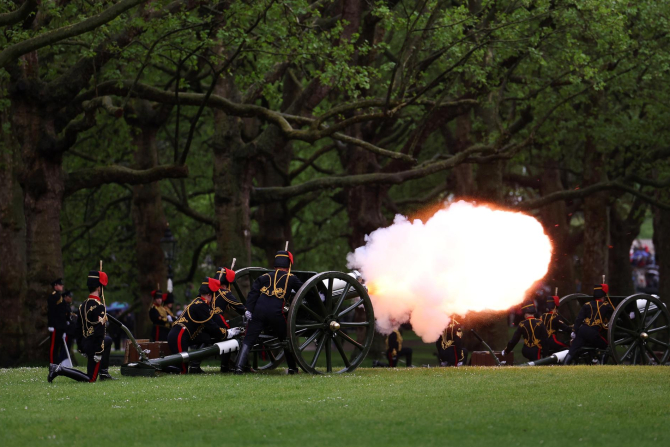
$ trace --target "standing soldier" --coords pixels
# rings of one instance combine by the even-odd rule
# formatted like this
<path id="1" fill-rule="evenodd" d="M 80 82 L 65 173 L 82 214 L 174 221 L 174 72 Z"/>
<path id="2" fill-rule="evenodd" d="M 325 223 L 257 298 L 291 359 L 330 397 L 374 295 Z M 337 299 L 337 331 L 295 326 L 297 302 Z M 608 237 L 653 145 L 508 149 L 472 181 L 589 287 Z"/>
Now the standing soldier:
<path id="1" fill-rule="evenodd" d="M 282 343 L 286 339 L 287 331 L 287 324 L 284 312 L 287 300 L 293 291 L 298 291 L 304 283 L 290 272 L 293 262 L 293 255 L 285 250 L 276 252 L 274 263 L 275 273 L 266 273 L 255 280 L 247 297 L 245 315 L 249 323 L 239 355 L 234 373 L 243 374 L 249 352 L 260 334 L 265 328 L 270 328 Z M 284 349 L 289 374 L 296 374 L 298 370 L 292 354 L 288 349 Z"/>
<path id="2" fill-rule="evenodd" d="M 161 290 L 155 290 L 151 292 L 153 299 L 153 303 L 149 310 L 149 317 L 154 326 L 151 335 L 151 341 L 167 341 L 167 336 L 172 325 L 173 319 L 168 313 L 166 309 L 162 304 L 163 300 L 163 295 Z"/>
<path id="3" fill-rule="evenodd" d="M 87 373 L 71 368 L 63 367 L 52 363 L 49 368 L 48 382 L 52 382 L 55 377 L 62 375 L 78 381 L 87 382 L 95 382 L 100 375 L 101 380 L 114 378 L 108 373 L 109 358 L 112 340 L 106 333 L 106 327 L 107 319 L 103 288 L 108 284 L 108 277 L 104 271 L 89 271 L 87 283 L 90 294 L 85 302 L 79 306 L 77 327 L 82 339 L 78 344 L 87 358 Z"/>
<path id="4" fill-rule="evenodd" d="M 51 337 L 50 341 L 49 364 L 56 364 L 60 363 L 67 358 L 64 336 L 68 330 L 70 323 L 70 308 L 63 296 L 64 286 L 61 277 L 50 283 L 54 289 L 48 299 L 48 327 Z"/>
<path id="5" fill-rule="evenodd" d="M 163 293 L 162 296 L 163 303 L 162 303 L 167 315 L 168 316 L 172 318 L 172 321 L 176 320 L 175 315 L 173 311 L 174 301 L 174 296 L 172 292 L 167 292 L 169 293 Z"/>
<path id="6" fill-rule="evenodd" d="M 590 301 L 583 306 L 578 315 L 575 321 L 573 331 L 571 335 L 573 339 L 569 351 L 564 360 L 564 364 L 569 365 L 575 361 L 575 356 L 581 347 L 594 347 L 600 349 L 605 349 L 609 346 L 606 338 L 609 321 L 614 311 L 614 307 L 608 294 L 609 289 L 607 284 L 603 283 L 594 287 L 593 292 L 594 300 Z"/>
<path id="7" fill-rule="evenodd" d="M 229 339 L 239 334 L 239 329 L 235 328 L 228 330 L 224 327 L 220 327 L 217 323 L 214 317 L 215 315 L 211 307 L 213 296 L 220 288 L 220 283 L 217 279 L 207 278 L 202 283 L 199 290 L 199 294 L 185 309 L 170 331 L 168 337 L 168 342 L 172 354 L 183 353 L 187 353 L 190 344 L 194 342 L 201 332 L 205 332 L 214 340 Z M 182 374 L 195 371 L 189 371 L 188 364 L 184 362 L 181 369 Z"/>
<path id="8" fill-rule="evenodd" d="M 467 350 L 463 345 L 463 330 L 461 325 L 453 315 L 450 323 L 436 343 L 440 366 L 461 366 L 465 364 L 467 360 Z"/>
<path id="9" fill-rule="evenodd" d="M 522 304 L 522 310 L 525 319 L 520 322 L 512 338 L 508 343 L 506 348 L 502 352 L 502 356 L 514 349 L 522 336 L 524 339 L 524 345 L 522 349 L 523 356 L 530 361 L 542 358 L 542 350 L 548 338 L 547 330 L 541 320 L 535 317 L 536 310 L 532 301 Z"/>
<path id="10" fill-rule="evenodd" d="M 230 285 L 235 281 L 235 271 L 221 266 L 216 273 L 216 277 L 221 279 L 221 287 L 214 295 L 212 303 L 212 309 L 222 326 L 230 329 L 230 326 L 223 315 L 227 310 L 232 309 L 241 316 L 245 315 L 246 309 L 234 295 L 230 289 Z M 220 372 L 227 373 L 231 371 L 229 366 L 231 353 L 226 353 L 221 355 L 221 365 Z"/>
<path id="11" fill-rule="evenodd" d="M 556 352 L 562 351 L 569 348 L 569 346 L 558 339 L 556 335 L 558 331 L 568 334 L 572 331 L 567 323 L 558 313 L 559 296 L 549 296 L 546 300 L 546 307 L 547 313 L 542 314 L 540 318 L 545 326 L 549 337 L 544 347 L 544 356 L 550 355 Z"/>
<path id="12" fill-rule="evenodd" d="M 394 331 L 386 338 L 387 358 L 389 362 L 389 367 L 396 367 L 400 356 L 406 356 L 406 367 L 412 367 L 412 357 L 413 349 L 406 347 L 402 348 L 403 338 L 399 329 Z"/>

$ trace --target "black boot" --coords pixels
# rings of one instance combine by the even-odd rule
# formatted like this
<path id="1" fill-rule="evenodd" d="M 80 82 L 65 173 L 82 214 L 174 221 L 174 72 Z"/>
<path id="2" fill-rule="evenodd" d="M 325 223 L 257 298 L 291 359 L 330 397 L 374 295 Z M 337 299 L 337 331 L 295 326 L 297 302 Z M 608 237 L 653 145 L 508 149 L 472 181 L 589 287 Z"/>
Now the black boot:
<path id="1" fill-rule="evenodd" d="M 117 380 L 117 379 L 111 376 L 108 370 L 109 369 L 101 369 L 99 373 L 99 376 L 100 380 Z"/>
<path id="2" fill-rule="evenodd" d="M 287 349 L 284 349 L 284 356 L 285 356 L 288 367 L 288 374 L 291 375 L 298 374 L 299 371 L 294 357 L 293 356 L 292 352 Z"/>
<path id="3" fill-rule="evenodd" d="M 240 375 L 244 374 L 244 368 L 247 362 L 248 355 L 250 350 L 249 346 L 243 343 L 238 355 L 237 360 L 236 366 L 233 374 Z"/>
<path id="4" fill-rule="evenodd" d="M 192 360 L 189 364 L 188 369 L 188 373 L 191 374 L 200 374 L 204 373 L 204 369 L 203 371 L 200 366 L 202 361 L 198 360 Z"/>
<path id="5" fill-rule="evenodd" d="M 52 382 L 54 378 L 61 375 L 72 379 L 77 381 L 84 382 L 89 382 L 90 378 L 84 373 L 76 369 L 71 368 L 63 367 L 59 365 L 50 364 L 49 370 L 48 381 Z"/>
<path id="6" fill-rule="evenodd" d="M 225 353 L 221 355 L 221 365 L 220 369 L 221 373 L 227 373 L 231 372 L 230 365 L 230 361 L 231 353 Z"/>

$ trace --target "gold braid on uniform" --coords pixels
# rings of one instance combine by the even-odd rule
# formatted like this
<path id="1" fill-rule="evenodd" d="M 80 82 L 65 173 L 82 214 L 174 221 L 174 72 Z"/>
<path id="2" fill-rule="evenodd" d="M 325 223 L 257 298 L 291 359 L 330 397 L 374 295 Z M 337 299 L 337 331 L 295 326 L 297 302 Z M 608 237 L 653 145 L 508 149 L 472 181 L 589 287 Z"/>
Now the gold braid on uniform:
<path id="1" fill-rule="evenodd" d="M 271 280 L 272 292 L 269 292 L 269 287 L 265 286 L 266 287 L 261 288 L 260 292 L 269 296 L 274 296 L 279 299 L 284 300 L 287 292 L 288 283 L 290 276 L 291 269 L 291 265 L 289 262 L 289 268 L 286 277 L 285 285 L 283 289 L 277 287 L 277 276 L 280 270 L 278 269 L 275 271 L 274 278 L 270 277 L 270 275 L 266 273 Z M 286 255 L 277 255 L 277 257 L 283 256 L 284 257 L 289 257 Z"/>
<path id="2" fill-rule="evenodd" d="M 530 333 L 529 333 L 524 324 L 524 329 L 526 330 L 526 334 L 529 338 L 525 338 L 524 343 L 529 347 L 533 347 L 533 346 L 537 347 L 541 349 L 541 345 L 540 340 L 538 340 L 535 336 L 533 326 L 530 320 L 524 320 L 528 322 L 528 325 L 530 329 Z"/>
<path id="3" fill-rule="evenodd" d="M 454 317 L 451 322 L 444 331 L 441 337 L 441 344 L 443 349 L 447 349 L 454 344 L 454 332 L 455 326 L 459 324 Z M 448 333 L 449 330 L 451 330 L 450 339 Z"/>

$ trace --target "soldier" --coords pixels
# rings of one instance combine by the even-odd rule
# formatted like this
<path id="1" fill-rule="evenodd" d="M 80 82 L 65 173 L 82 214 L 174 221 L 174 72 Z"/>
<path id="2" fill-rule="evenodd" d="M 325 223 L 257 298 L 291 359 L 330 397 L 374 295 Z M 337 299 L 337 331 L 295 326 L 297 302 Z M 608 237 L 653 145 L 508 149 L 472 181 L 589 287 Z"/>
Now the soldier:
<path id="1" fill-rule="evenodd" d="M 153 298 L 153 302 L 149 310 L 149 316 L 154 326 L 151 335 L 151 341 L 167 341 L 167 337 L 173 322 L 173 317 L 168 314 L 167 309 L 162 305 L 163 301 L 163 293 L 159 290 L 155 290 L 151 292 Z"/>
<path id="2" fill-rule="evenodd" d="M 199 334 L 204 331 L 215 340 L 229 339 L 239 334 L 239 328 L 234 328 L 229 330 L 224 327 L 219 326 L 214 318 L 215 314 L 212 310 L 211 303 L 214 293 L 218 291 L 220 287 L 220 283 L 217 279 L 207 278 L 202 283 L 199 290 L 199 294 L 185 309 L 181 316 L 175 323 L 169 333 L 168 337 L 168 341 L 170 349 L 173 354 L 188 352 L 189 346 L 195 342 Z M 197 372 L 196 370 L 190 371 L 187 362 L 183 362 L 181 370 L 182 375 L 188 372 Z"/>
<path id="3" fill-rule="evenodd" d="M 399 329 L 394 331 L 386 338 L 387 358 L 389 362 L 389 367 L 396 367 L 400 356 L 406 356 L 406 367 L 412 367 L 412 357 L 413 349 L 406 347 L 402 348 L 403 338 Z"/>
<path id="4" fill-rule="evenodd" d="M 48 327 L 51 337 L 50 341 L 49 360 L 49 364 L 58 364 L 67 358 L 64 336 L 68 331 L 70 324 L 70 308 L 63 296 L 64 286 L 61 277 L 50 283 L 54 289 L 48 299 Z"/>
<path id="5" fill-rule="evenodd" d="M 524 357 L 531 361 L 540 359 L 542 356 L 542 350 L 548 338 L 547 330 L 541 320 L 535 317 L 536 310 L 533 301 L 522 304 L 522 310 L 525 319 L 520 322 L 512 338 L 508 343 L 506 348 L 502 352 L 502 356 L 514 349 L 522 336 L 524 339 L 524 345 L 522 349 L 522 353 Z"/>
<path id="6" fill-rule="evenodd" d="M 606 338 L 609 320 L 614 312 L 614 307 L 608 294 L 609 289 L 608 285 L 603 283 L 594 287 L 593 292 L 594 300 L 590 301 L 583 306 L 578 315 L 575 321 L 573 331 L 571 335 L 573 339 L 569 351 L 564 360 L 564 364 L 569 365 L 575 361 L 575 356 L 581 347 L 594 347 L 600 349 L 605 349 L 609 346 Z"/>
<path id="7" fill-rule="evenodd" d="M 556 335 L 558 331 L 568 334 L 572 331 L 567 323 L 558 313 L 559 296 L 550 296 L 546 298 L 546 313 L 542 314 L 540 318 L 545 326 L 549 337 L 546 343 L 543 347 L 544 351 L 542 355 L 547 356 L 554 353 L 568 349 L 569 346 L 558 339 Z"/>
<path id="8" fill-rule="evenodd" d="M 467 361 L 467 350 L 463 345 L 463 330 L 461 324 L 453 317 L 441 336 L 436 343 L 440 366 L 463 366 Z"/>
<path id="9" fill-rule="evenodd" d="M 106 329 L 107 317 L 103 289 L 108 283 L 108 277 L 104 271 L 89 271 L 87 283 L 90 294 L 85 302 L 80 306 L 78 311 L 77 330 L 82 338 L 78 344 L 83 353 L 87 358 L 87 373 L 71 368 L 63 367 L 52 363 L 49 368 L 48 382 L 52 382 L 55 377 L 62 375 L 78 381 L 87 382 L 95 382 L 99 376 L 101 380 L 114 379 L 108 372 L 109 360 L 112 339 L 106 335 Z"/>
<path id="10" fill-rule="evenodd" d="M 168 316 L 172 318 L 172 321 L 176 320 L 175 315 L 173 311 L 174 301 L 174 296 L 172 292 L 167 292 L 169 293 L 163 293 L 162 296 L 162 303 L 165 310 Z"/>
<path id="11" fill-rule="evenodd" d="M 287 251 L 278 251 L 275 256 L 274 263 L 275 272 L 264 274 L 254 281 L 247 298 L 245 315 L 249 323 L 239 355 L 234 373 L 243 374 L 249 352 L 260 334 L 265 328 L 270 328 L 282 343 L 286 339 L 287 327 L 284 311 L 286 301 L 293 291 L 298 291 L 303 284 L 301 280 L 290 273 L 293 262 L 293 255 Z M 291 352 L 286 348 L 284 352 L 287 361 L 289 374 L 296 374 L 298 370 Z"/>
<path id="12" fill-rule="evenodd" d="M 221 324 L 227 328 L 231 328 L 223 315 L 227 310 L 232 309 L 241 316 L 245 315 L 246 309 L 234 295 L 230 289 L 230 286 L 235 279 L 235 271 L 222 267 L 216 271 L 216 277 L 221 279 L 221 288 L 214 295 L 212 306 L 213 311 L 217 316 Z M 221 356 L 221 365 L 220 372 L 227 373 L 231 371 L 229 364 L 231 353 L 226 353 Z"/>

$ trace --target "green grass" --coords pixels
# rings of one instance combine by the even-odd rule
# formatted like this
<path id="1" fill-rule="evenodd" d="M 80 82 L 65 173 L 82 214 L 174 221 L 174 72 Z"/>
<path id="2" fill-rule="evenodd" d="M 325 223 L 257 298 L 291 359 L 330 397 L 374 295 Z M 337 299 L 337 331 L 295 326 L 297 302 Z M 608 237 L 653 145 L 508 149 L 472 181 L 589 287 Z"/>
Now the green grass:
<path id="1" fill-rule="evenodd" d="M 239 377 L 214 373 L 198 376 L 165 375 L 157 378 L 121 377 L 115 382 L 79 383 L 60 377 L 48 385 L 46 368 L 0 369 L 0 446 L 43 445 L 120 446 L 133 445 L 339 445 L 524 445 L 565 446 L 670 445 L 670 369 L 663 367 L 578 367 L 528 368 L 437 368 L 359 369 L 352 374 L 321 376 L 285 376 L 277 372 Z"/>

